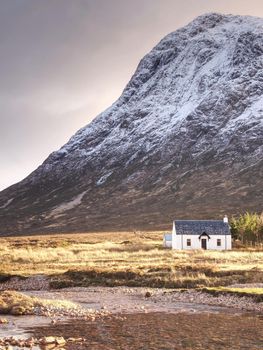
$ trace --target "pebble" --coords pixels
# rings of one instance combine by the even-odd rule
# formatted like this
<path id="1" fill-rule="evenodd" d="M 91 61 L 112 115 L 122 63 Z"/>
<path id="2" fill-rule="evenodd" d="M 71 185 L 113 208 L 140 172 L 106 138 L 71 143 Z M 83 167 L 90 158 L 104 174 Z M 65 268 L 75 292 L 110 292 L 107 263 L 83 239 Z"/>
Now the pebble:
<path id="1" fill-rule="evenodd" d="M 32 337 L 25 339 L 16 339 L 12 337 L 6 337 L 2 339 L 0 339 L 0 350 L 12 350 L 15 345 L 15 347 L 24 348 L 31 348 L 38 345 L 43 346 L 54 346 L 51 348 L 57 348 L 57 347 L 61 350 L 63 350 L 62 346 L 66 345 L 68 343 L 85 343 L 87 339 L 83 338 L 75 338 L 71 337 L 67 339 L 63 337 L 47 336 L 48 337 L 36 338 Z"/>

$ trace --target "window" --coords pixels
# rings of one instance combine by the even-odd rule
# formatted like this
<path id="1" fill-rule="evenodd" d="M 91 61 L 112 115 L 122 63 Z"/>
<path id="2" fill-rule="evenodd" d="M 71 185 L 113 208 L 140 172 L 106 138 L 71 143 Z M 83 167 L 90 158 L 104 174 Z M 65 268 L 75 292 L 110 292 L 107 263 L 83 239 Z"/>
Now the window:
<path id="1" fill-rule="evenodd" d="M 221 239 L 217 239 L 217 246 L 219 246 L 220 248 L 221 244 Z"/>
<path id="2" fill-rule="evenodd" d="M 187 245 L 187 246 L 191 246 L 191 239 L 187 239 L 187 243 L 186 241 Z"/>

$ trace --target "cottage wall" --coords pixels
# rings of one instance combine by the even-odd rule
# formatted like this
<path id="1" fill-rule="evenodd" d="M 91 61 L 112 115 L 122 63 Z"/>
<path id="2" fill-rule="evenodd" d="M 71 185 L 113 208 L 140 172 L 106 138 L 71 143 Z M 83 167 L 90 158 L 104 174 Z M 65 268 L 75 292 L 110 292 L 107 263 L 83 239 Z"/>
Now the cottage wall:
<path id="1" fill-rule="evenodd" d="M 163 242 L 163 246 L 166 248 L 172 248 L 172 240 L 168 240 L 164 239 Z"/>
<path id="2" fill-rule="evenodd" d="M 232 249 L 231 235 L 211 235 L 209 240 L 207 236 L 202 236 L 200 240 L 198 235 L 178 235 L 173 231 L 172 239 L 173 238 L 172 244 L 172 248 L 175 249 L 184 249 L 186 250 L 201 249 L 201 239 L 206 239 L 207 243 L 207 249 L 216 250 L 228 250 Z M 221 239 L 221 246 L 217 246 L 217 239 Z M 191 246 L 187 246 L 187 240 L 190 239 L 191 241 Z"/>
<path id="3" fill-rule="evenodd" d="M 175 226 L 175 222 L 173 222 L 172 237 L 172 249 L 181 249 L 177 247 L 179 247 L 179 244 L 177 238 Z"/>
<path id="4" fill-rule="evenodd" d="M 163 246 L 166 248 L 172 248 L 172 234 L 164 234 L 163 239 Z"/>

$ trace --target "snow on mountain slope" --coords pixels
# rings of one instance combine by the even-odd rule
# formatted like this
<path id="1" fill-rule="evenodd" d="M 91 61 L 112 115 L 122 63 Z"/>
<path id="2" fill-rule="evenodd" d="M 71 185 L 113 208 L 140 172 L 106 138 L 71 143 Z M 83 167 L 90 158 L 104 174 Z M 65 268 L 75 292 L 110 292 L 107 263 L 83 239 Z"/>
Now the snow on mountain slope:
<path id="1" fill-rule="evenodd" d="M 109 108 L 88 125 L 80 130 L 59 150 L 51 154 L 39 168 L 24 180 L 0 193 L 0 233 L 54 231 L 78 231 L 167 227 L 173 217 L 221 217 L 223 213 L 233 214 L 245 210 L 262 210 L 263 128 L 263 18 L 214 14 L 208 14 L 199 17 L 187 26 L 168 35 L 148 54 L 143 58 L 120 98 Z M 12 197 L 9 206 L 4 205 Z M 55 208 L 60 208 L 57 216 Z"/>

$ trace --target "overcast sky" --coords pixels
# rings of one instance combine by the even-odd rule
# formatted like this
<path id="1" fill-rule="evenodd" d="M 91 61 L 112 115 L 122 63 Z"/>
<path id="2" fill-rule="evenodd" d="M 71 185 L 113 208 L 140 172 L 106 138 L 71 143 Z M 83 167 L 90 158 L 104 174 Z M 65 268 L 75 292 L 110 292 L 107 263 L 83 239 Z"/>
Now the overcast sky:
<path id="1" fill-rule="evenodd" d="M 215 12 L 254 15 L 263 17 L 263 0 L 103 0 L 0 0 L 0 190 L 22 179 L 42 163 L 49 154 L 60 147 L 81 127 L 87 124 L 98 114 L 114 102 L 119 96 L 135 70 L 140 59 L 165 35 L 188 23 L 198 15 L 209 12 Z"/>

